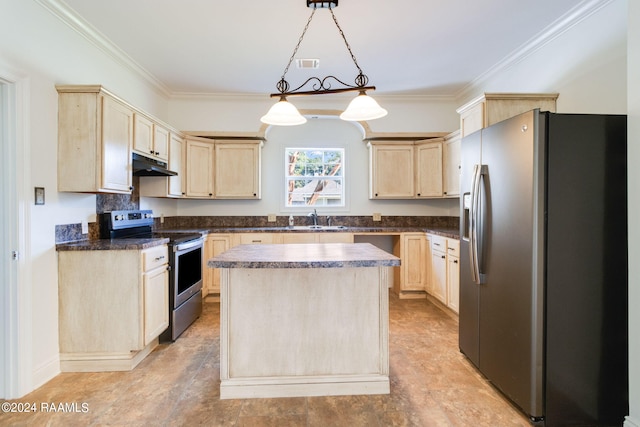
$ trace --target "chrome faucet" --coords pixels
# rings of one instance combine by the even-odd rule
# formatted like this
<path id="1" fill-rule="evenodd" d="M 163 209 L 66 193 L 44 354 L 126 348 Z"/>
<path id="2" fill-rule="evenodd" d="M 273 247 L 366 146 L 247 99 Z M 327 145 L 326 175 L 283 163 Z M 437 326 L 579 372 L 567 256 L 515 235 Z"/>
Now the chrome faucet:
<path id="1" fill-rule="evenodd" d="M 318 217 L 316 209 L 313 209 L 315 210 L 307 215 L 313 219 L 313 225 L 316 226 L 318 225 Z"/>

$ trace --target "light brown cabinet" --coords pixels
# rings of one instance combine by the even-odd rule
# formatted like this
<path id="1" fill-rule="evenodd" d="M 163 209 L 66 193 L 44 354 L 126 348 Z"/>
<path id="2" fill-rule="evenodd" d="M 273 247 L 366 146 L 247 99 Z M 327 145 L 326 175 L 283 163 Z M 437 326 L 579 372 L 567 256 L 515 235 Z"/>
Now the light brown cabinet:
<path id="1" fill-rule="evenodd" d="M 217 295 L 219 298 L 220 288 L 220 270 L 216 268 L 211 268 L 207 267 L 207 261 L 211 258 L 218 255 L 231 248 L 231 236 L 227 234 L 212 233 L 212 234 L 207 235 L 204 245 L 203 268 L 203 293 L 205 296 L 210 295 L 214 297 Z"/>
<path id="2" fill-rule="evenodd" d="M 185 173 L 186 177 L 186 196 L 193 198 L 213 198 L 214 194 L 214 143 L 200 138 L 186 137 L 186 169 Z"/>
<path id="3" fill-rule="evenodd" d="M 260 186 L 261 154 L 262 141 L 249 141 L 243 142 L 235 141 L 215 140 L 214 194 L 217 199 L 259 199 L 261 190 Z"/>
<path id="4" fill-rule="evenodd" d="M 435 235 L 427 235 L 431 243 L 431 269 L 430 282 L 427 288 L 428 293 L 457 314 L 458 313 L 459 305 L 459 241 L 457 240 Z"/>
<path id="5" fill-rule="evenodd" d="M 506 119 L 539 107 L 543 111 L 556 112 L 556 107 L 557 93 L 485 93 L 458 108 L 457 111 L 460 115 L 460 132 L 462 137 L 479 130 Z"/>
<path id="6" fill-rule="evenodd" d="M 460 175 L 461 168 L 460 157 L 461 140 L 460 131 L 455 131 L 444 138 L 443 147 L 443 197 L 459 197 Z"/>
<path id="7" fill-rule="evenodd" d="M 58 94 L 58 191 L 64 192 L 115 193 L 130 193 L 132 189 L 131 151 L 133 136 L 133 110 L 100 86 L 57 86 Z"/>
<path id="8" fill-rule="evenodd" d="M 369 141 L 370 156 L 369 173 L 371 199 L 399 199 L 438 198 L 443 196 L 443 156 L 442 137 L 416 141 Z"/>
<path id="9" fill-rule="evenodd" d="M 169 130 L 158 124 L 148 117 L 140 113 L 135 113 L 134 118 L 134 131 L 133 150 L 145 156 L 167 162 L 169 155 L 168 151 L 169 147 Z"/>
<path id="10" fill-rule="evenodd" d="M 439 138 L 437 142 L 428 140 L 416 142 L 415 151 L 416 198 L 428 198 L 441 197 L 443 194 L 443 151 L 442 142 Z"/>
<path id="11" fill-rule="evenodd" d="M 423 233 L 402 233 L 399 238 L 394 241 L 394 255 L 401 257 L 401 266 L 394 269 L 394 292 L 401 298 L 426 298 L 425 288 L 427 281 L 426 274 L 427 270 L 425 261 L 426 243 L 426 235 Z"/>
<path id="12" fill-rule="evenodd" d="M 168 254 L 166 245 L 140 250 L 111 250 L 59 251 L 58 256 L 59 310 L 59 338 L 61 371 L 112 371 L 133 369 L 158 343 L 157 337 L 167 328 L 169 312 L 168 297 Z"/>
<path id="13" fill-rule="evenodd" d="M 414 149 L 413 144 L 400 144 L 370 143 L 370 171 L 369 175 L 370 183 L 370 199 L 403 199 L 414 198 L 415 194 L 414 159 Z"/>

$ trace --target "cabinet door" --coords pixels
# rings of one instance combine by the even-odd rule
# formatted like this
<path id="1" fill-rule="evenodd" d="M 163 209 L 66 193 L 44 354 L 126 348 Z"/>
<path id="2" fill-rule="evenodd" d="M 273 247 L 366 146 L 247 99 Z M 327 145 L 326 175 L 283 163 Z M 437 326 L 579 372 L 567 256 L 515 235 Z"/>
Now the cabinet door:
<path id="1" fill-rule="evenodd" d="M 133 136 L 133 111 L 110 97 L 102 96 L 102 157 L 101 190 L 112 190 L 118 192 L 130 192 L 132 188 L 132 167 L 131 148 Z"/>
<path id="2" fill-rule="evenodd" d="M 431 284 L 432 296 L 433 296 L 445 304 L 447 304 L 446 297 L 447 299 L 446 288 L 447 284 L 446 280 L 447 266 L 445 253 L 437 251 L 432 249 L 431 278 Z"/>
<path id="3" fill-rule="evenodd" d="M 216 141 L 215 146 L 215 198 L 244 199 L 255 199 L 260 198 L 260 145 L 254 141 L 250 143 L 237 143 Z"/>
<path id="4" fill-rule="evenodd" d="M 449 255 L 447 257 L 447 279 L 448 307 L 457 313 L 458 313 L 459 309 L 459 258 Z"/>
<path id="5" fill-rule="evenodd" d="M 401 266 L 403 274 L 401 280 L 401 290 L 421 291 L 425 291 L 425 263 L 424 256 L 426 241 L 426 236 L 420 232 L 415 234 L 405 234 L 403 237 L 403 261 Z"/>
<path id="6" fill-rule="evenodd" d="M 133 150 L 145 156 L 153 156 L 155 155 L 153 147 L 153 122 L 144 116 L 135 113 L 134 124 L 134 129 Z"/>
<path id="7" fill-rule="evenodd" d="M 416 196 L 421 198 L 442 197 L 442 184 L 443 180 L 442 173 L 442 142 L 433 142 L 421 144 L 415 147 L 416 153 Z"/>
<path id="8" fill-rule="evenodd" d="M 444 179 L 443 186 L 443 195 L 446 197 L 459 197 L 460 167 L 460 136 L 458 134 L 445 142 L 443 146 L 443 166 L 444 170 L 443 175 Z"/>
<path id="9" fill-rule="evenodd" d="M 184 156 L 185 146 L 184 139 L 178 135 L 171 133 L 169 144 L 169 157 L 168 161 L 169 169 L 178 173 L 178 176 L 172 176 L 168 178 L 168 195 L 179 197 L 185 195 L 186 192 L 185 187 L 186 181 L 183 177 L 183 173 L 185 169 L 184 164 Z"/>
<path id="10" fill-rule="evenodd" d="M 168 327 L 169 317 L 169 307 L 168 272 L 165 266 L 143 273 L 144 315 L 144 344 L 145 346 L 158 336 Z"/>
<path id="11" fill-rule="evenodd" d="M 207 267 L 207 261 L 211 258 L 220 254 L 230 248 L 230 235 L 209 234 L 205 242 L 205 253 L 203 258 L 204 286 L 205 294 L 220 294 L 220 270 L 216 268 L 211 268 Z"/>
<path id="12" fill-rule="evenodd" d="M 167 162 L 169 158 L 169 131 L 165 128 L 159 125 L 154 124 L 153 149 L 153 154 L 158 158 L 163 161 Z"/>
<path id="13" fill-rule="evenodd" d="M 186 164 L 188 165 L 186 173 L 187 177 L 186 192 L 188 197 L 209 198 L 213 198 L 213 175 L 214 147 L 213 143 L 198 141 L 187 139 L 186 146 Z"/>
<path id="14" fill-rule="evenodd" d="M 400 144 L 396 145 L 380 145 L 376 144 L 371 146 L 370 157 L 370 177 L 371 183 L 370 198 L 377 199 L 411 199 L 415 197 L 414 184 L 414 169 L 413 146 Z"/>

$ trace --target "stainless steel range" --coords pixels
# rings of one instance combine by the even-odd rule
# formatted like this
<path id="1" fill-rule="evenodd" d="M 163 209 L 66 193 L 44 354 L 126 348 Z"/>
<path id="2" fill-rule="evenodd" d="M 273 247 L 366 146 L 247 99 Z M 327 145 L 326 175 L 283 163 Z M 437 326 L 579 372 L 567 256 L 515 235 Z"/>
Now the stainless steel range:
<path id="1" fill-rule="evenodd" d="M 171 270 L 169 277 L 169 327 L 160 336 L 160 341 L 174 341 L 199 317 L 202 311 L 202 273 L 203 239 L 201 234 L 197 233 L 174 231 L 153 231 L 153 212 L 149 210 L 124 210 L 104 213 L 100 215 L 100 232 L 101 238 L 109 239 L 132 238 L 169 238 L 169 265 Z"/>

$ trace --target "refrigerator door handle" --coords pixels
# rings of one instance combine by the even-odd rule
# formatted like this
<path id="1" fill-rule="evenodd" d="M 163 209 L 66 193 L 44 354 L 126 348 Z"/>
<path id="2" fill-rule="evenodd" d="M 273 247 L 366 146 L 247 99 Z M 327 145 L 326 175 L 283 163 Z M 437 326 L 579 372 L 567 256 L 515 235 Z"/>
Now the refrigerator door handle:
<path id="1" fill-rule="evenodd" d="M 473 282 L 479 285 L 479 275 L 477 257 L 477 238 L 476 225 L 477 217 L 476 213 L 477 209 L 477 201 L 479 185 L 478 182 L 481 165 L 475 163 L 473 169 L 470 199 L 469 228 L 469 253 L 471 276 Z"/>
<path id="2" fill-rule="evenodd" d="M 469 246 L 471 265 L 472 280 L 477 284 L 483 284 L 483 276 L 480 271 L 480 261 L 481 257 L 480 248 L 479 235 L 478 231 L 482 232 L 484 226 L 480 212 L 481 185 L 483 181 L 483 177 L 487 172 L 487 165 L 476 164 L 474 166 L 471 197 L 470 218 L 470 239 Z"/>

